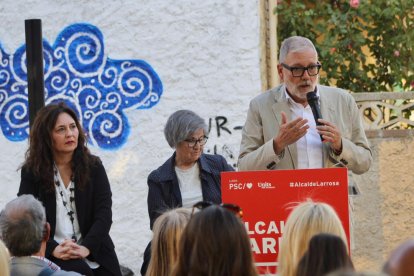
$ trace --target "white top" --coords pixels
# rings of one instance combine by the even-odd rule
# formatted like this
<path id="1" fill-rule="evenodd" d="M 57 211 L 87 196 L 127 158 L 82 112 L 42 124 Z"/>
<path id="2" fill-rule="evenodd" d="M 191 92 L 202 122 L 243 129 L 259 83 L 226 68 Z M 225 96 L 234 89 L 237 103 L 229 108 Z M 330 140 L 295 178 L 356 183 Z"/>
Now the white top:
<path id="1" fill-rule="evenodd" d="M 74 200 L 71 204 L 70 199 L 71 193 L 69 188 L 74 188 L 74 182 L 70 180 L 68 187 L 65 187 L 61 177 L 59 171 L 57 171 L 57 180 L 60 182 L 60 186 L 55 185 L 56 195 L 56 225 L 54 238 L 58 243 L 62 243 L 66 239 L 72 239 L 74 233 L 75 234 L 78 241 L 81 239 L 81 234 L 77 217 L 76 206 Z M 71 210 L 74 212 L 73 218 L 74 218 L 73 224 L 75 233 L 73 231 L 72 223 L 67 213 Z M 67 202 L 66 208 L 63 204 L 63 200 Z M 62 194 L 64 196 L 62 201 Z"/>
<path id="2" fill-rule="evenodd" d="M 75 183 L 71 180 L 67 188 L 63 183 L 59 170 L 57 170 L 57 179 L 61 185 L 57 186 L 55 183 L 56 199 L 56 225 L 54 239 L 60 244 L 66 239 L 72 239 L 73 231 L 74 227 L 76 237 L 79 245 L 82 238 L 81 234 L 78 220 L 77 216 L 76 205 L 74 200 L 71 205 L 70 198 L 71 194 L 70 189 L 75 187 Z M 88 264 L 90 268 L 95 269 L 100 266 L 98 263 L 90 261 L 87 258 L 83 260 Z M 74 213 L 73 218 L 74 218 L 73 225 L 72 224 L 68 214 L 67 214 L 71 209 Z M 63 204 L 63 200 L 67 202 L 66 208 Z M 62 194 L 64 199 L 62 200 Z"/>
<path id="3" fill-rule="evenodd" d="M 311 108 L 308 104 L 305 108 L 302 104 L 300 104 L 295 102 L 289 95 L 285 90 L 286 95 L 293 117 L 292 119 L 297 119 L 295 118 L 301 117 L 308 120 L 309 128 L 305 136 L 304 136 L 297 141 L 296 144 L 298 156 L 298 169 L 313 168 L 323 168 L 323 145 L 319 133 L 317 132 L 316 125 Z M 318 91 L 317 93 L 318 97 L 319 95 Z"/>
<path id="4" fill-rule="evenodd" d="M 177 175 L 178 181 L 180 188 L 182 200 L 183 207 L 190 208 L 196 203 L 203 200 L 202 193 L 200 177 L 200 171 L 199 167 L 196 162 L 191 168 L 185 170 L 181 169 L 176 166 L 175 171 Z"/>

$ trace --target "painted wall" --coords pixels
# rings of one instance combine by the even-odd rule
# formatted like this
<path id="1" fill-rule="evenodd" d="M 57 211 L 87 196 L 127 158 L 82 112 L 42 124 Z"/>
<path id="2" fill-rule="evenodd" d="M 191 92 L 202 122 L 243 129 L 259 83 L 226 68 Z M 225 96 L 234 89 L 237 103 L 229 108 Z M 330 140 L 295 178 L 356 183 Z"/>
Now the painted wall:
<path id="1" fill-rule="evenodd" d="M 258 1 L 214 0 L 201 1 L 189 0 L 167 1 L 163 0 L 75 1 L 50 0 L 38 1 L 23 1 L 1 0 L 0 5 L 0 44 L 3 58 L 19 56 L 19 49 L 25 43 L 24 20 L 32 18 L 42 19 L 43 37 L 53 49 L 67 33 L 67 27 L 77 23 L 88 23 L 102 34 L 102 59 L 116 63 L 121 68 L 122 61 L 145 61 L 153 81 L 159 80 L 158 97 L 148 108 L 139 108 L 140 104 L 118 109 L 116 114 L 122 114 L 123 140 L 114 146 L 105 146 L 98 141 L 108 142 L 103 134 L 98 140 L 91 141 L 91 150 L 103 160 L 111 183 L 113 194 L 113 224 L 111 232 L 121 264 L 128 266 L 138 273 L 142 260 L 142 254 L 151 235 L 146 204 L 147 188 L 146 179 L 150 171 L 159 167 L 173 152 L 163 137 L 163 127 L 169 114 L 179 109 L 192 109 L 204 117 L 211 127 L 210 138 L 205 151 L 222 153 L 231 165 L 236 163 L 239 147 L 241 128 L 244 122 L 249 100 L 260 92 Z M 0 207 L 16 195 L 20 179 L 18 168 L 23 161 L 27 143 L 24 132 L 27 128 L 27 110 L 22 99 L 21 109 L 13 116 L 21 121 L 23 134 L 19 139 L 11 139 L 3 125 L 0 135 L 0 172 L 2 176 L 0 202 Z M 94 83 L 94 89 L 82 91 L 89 95 L 95 95 L 102 91 L 98 75 L 86 76 L 79 73 L 71 77 L 83 79 L 83 86 Z M 5 103 L 12 95 L 9 89 L 0 98 L 0 108 L 5 108 Z M 62 92 L 55 97 L 66 97 L 69 89 L 56 89 Z M 90 108 L 95 116 L 98 112 L 91 104 Z M 5 77 L 0 73 L 0 87 Z M 73 101 L 74 106 L 81 106 L 78 101 Z M 56 91 L 50 85 L 48 92 Z M 95 133 L 99 133 L 100 127 L 95 127 Z M 125 106 L 125 99 L 119 102 Z M 24 96 L 24 89 L 19 92 Z M 72 91 L 80 91 L 72 87 Z"/>

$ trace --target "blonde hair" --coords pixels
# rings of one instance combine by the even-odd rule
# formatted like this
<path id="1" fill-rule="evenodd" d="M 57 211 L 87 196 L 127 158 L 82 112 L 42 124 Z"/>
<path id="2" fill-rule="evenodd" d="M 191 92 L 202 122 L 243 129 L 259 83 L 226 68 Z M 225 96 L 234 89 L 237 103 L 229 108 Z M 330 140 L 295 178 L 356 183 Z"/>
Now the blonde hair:
<path id="1" fill-rule="evenodd" d="M 174 265 L 177 259 L 178 251 L 178 247 L 181 235 L 191 216 L 191 210 L 184 208 L 177 208 L 164 213 L 155 220 L 153 231 L 154 233 L 151 246 L 151 257 L 146 274 L 146 276 L 169 276 Z"/>
<path id="2" fill-rule="evenodd" d="M 0 240 L 0 275 L 10 275 L 10 257 L 9 252 L 2 240 Z"/>
<path id="3" fill-rule="evenodd" d="M 313 202 L 312 200 L 308 200 L 297 205 L 292 211 L 288 217 L 284 229 L 278 257 L 278 276 L 296 276 L 298 263 L 306 251 L 310 240 L 315 235 L 321 233 L 327 233 L 339 236 L 347 246 L 347 251 L 349 252 L 346 235 L 341 222 L 335 210 L 328 204 L 320 202 Z"/>

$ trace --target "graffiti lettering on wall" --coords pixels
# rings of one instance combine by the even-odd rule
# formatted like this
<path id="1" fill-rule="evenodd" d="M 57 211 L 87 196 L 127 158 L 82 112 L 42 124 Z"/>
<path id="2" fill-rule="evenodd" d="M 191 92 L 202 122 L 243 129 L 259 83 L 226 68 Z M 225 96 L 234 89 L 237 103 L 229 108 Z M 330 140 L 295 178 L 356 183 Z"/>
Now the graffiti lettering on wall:
<path id="1" fill-rule="evenodd" d="M 231 126 L 226 116 L 217 116 L 213 118 L 209 118 L 208 122 L 209 130 L 209 140 L 213 140 L 211 144 L 207 143 L 205 151 L 206 153 L 215 154 L 219 154 L 223 156 L 227 161 L 230 164 L 234 167 L 237 167 L 237 163 L 239 146 L 239 139 L 235 139 L 241 135 L 242 126 L 238 125 Z"/>
<path id="2" fill-rule="evenodd" d="M 43 41 L 45 92 L 45 100 L 46 104 L 63 101 L 77 113 L 88 136 L 90 143 L 104 149 L 116 149 L 125 143 L 129 134 L 129 123 L 124 111 L 132 109 L 148 109 L 159 102 L 163 89 L 161 80 L 152 67 L 143 60 L 116 60 L 108 58 L 105 53 L 103 35 L 97 27 L 89 24 L 73 24 L 63 30 L 58 36 L 54 44 L 50 45 L 47 41 Z M 29 130 L 27 76 L 25 45 L 21 46 L 14 54 L 7 54 L 0 45 L 0 124 L 3 135 L 11 141 L 21 141 L 27 139 Z"/>

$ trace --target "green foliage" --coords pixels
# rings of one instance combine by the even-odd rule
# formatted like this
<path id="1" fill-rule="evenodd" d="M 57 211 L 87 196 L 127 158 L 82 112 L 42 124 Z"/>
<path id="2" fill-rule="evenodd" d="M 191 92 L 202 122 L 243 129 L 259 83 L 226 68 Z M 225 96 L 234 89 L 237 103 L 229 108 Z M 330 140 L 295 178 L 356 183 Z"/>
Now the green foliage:
<path id="1" fill-rule="evenodd" d="M 275 12 L 278 16 L 278 34 L 279 47 L 282 40 L 293 35 L 305 36 L 314 42 L 319 54 L 319 59 L 323 65 L 321 79 L 322 84 L 332 85 L 358 92 L 391 91 L 407 91 L 414 90 L 414 0 L 360 0 L 358 7 L 350 7 L 350 0 L 333 0 L 279 1 Z"/>

